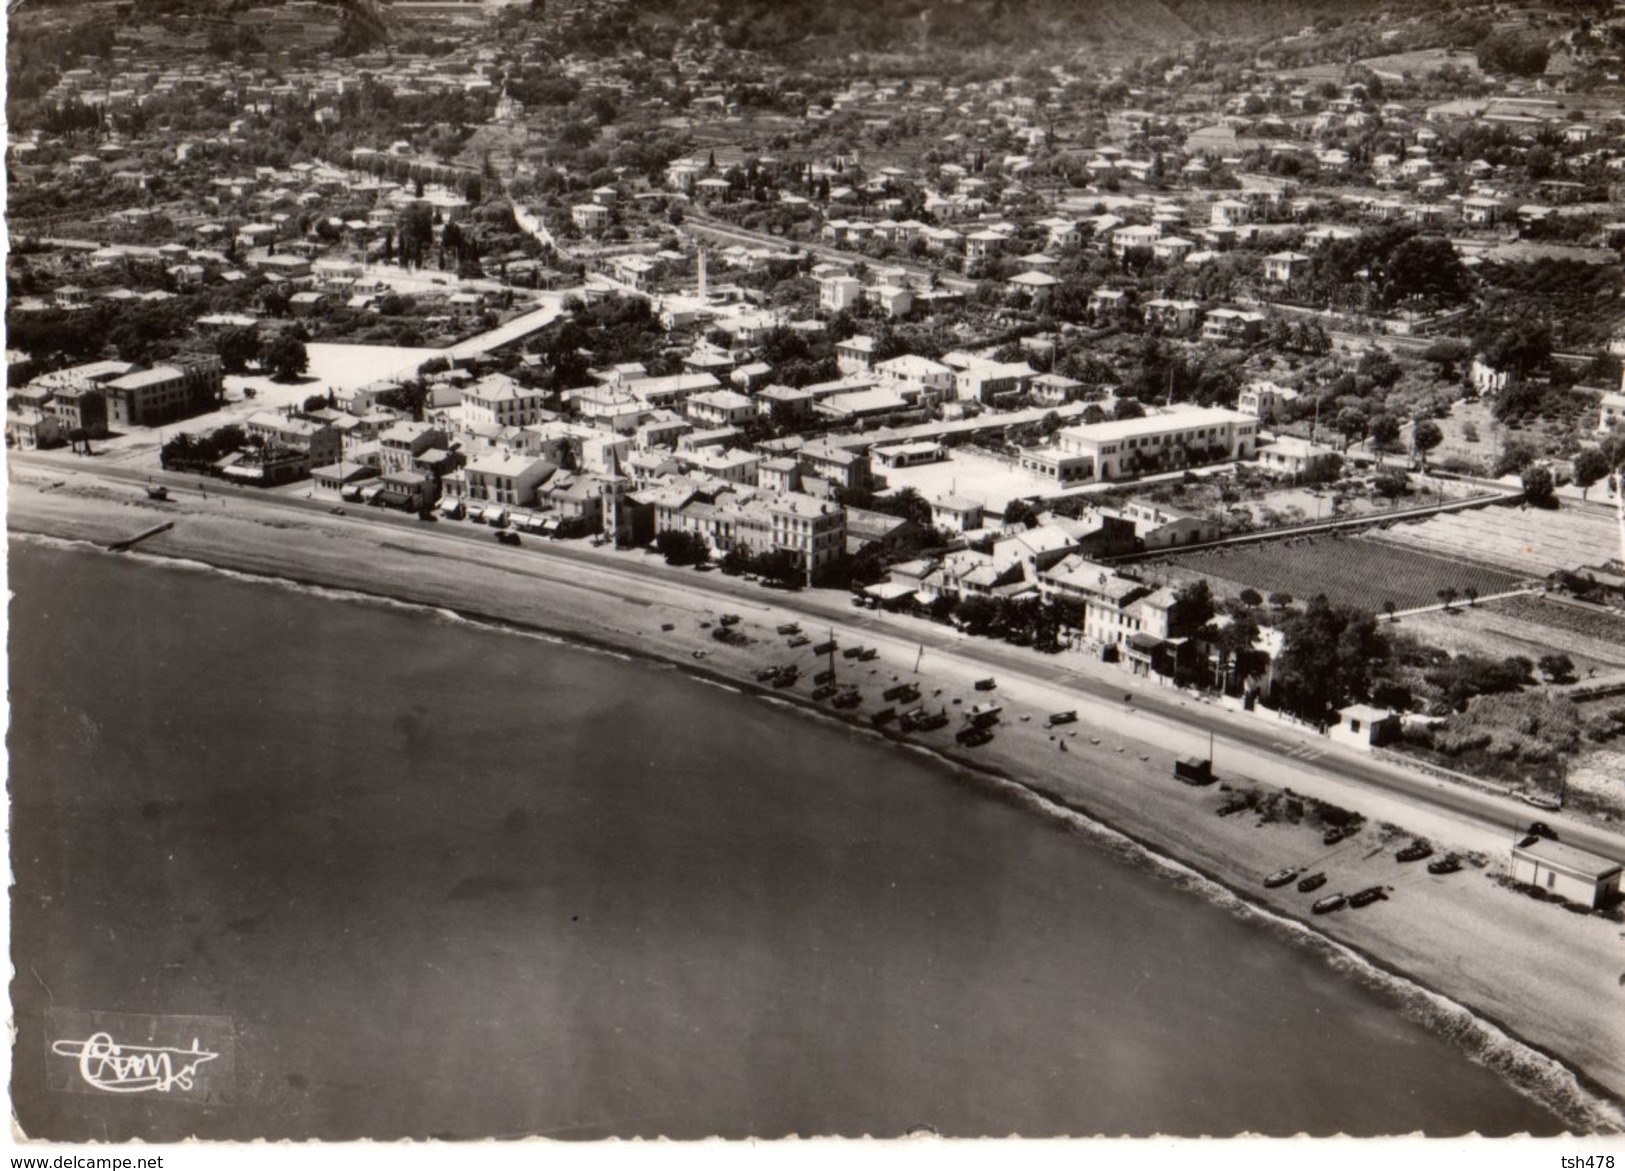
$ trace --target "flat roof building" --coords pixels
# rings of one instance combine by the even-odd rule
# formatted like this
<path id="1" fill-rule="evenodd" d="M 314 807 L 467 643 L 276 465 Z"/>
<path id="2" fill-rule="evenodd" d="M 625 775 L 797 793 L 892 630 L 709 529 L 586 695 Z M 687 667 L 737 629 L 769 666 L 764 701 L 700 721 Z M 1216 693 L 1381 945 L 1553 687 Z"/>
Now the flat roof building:
<path id="1" fill-rule="evenodd" d="M 1072 478 L 1097 482 L 1133 478 L 1207 464 L 1252 458 L 1256 449 L 1258 421 L 1255 417 L 1225 408 L 1186 407 L 1136 419 L 1116 420 L 1065 428 L 1058 432 L 1055 441 L 1063 454 L 1088 457 L 1089 467 L 1073 465 Z"/>

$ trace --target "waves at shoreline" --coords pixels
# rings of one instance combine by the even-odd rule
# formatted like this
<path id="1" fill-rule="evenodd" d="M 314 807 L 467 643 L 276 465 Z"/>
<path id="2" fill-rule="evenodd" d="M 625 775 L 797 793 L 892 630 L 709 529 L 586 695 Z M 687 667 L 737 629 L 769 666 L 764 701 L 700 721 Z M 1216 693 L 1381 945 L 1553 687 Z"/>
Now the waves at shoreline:
<path id="1" fill-rule="evenodd" d="M 619 660 L 675 670 L 698 682 L 790 710 L 830 728 L 853 732 L 931 760 L 956 781 L 1053 822 L 1127 863 L 1314 954 L 1332 970 L 1389 1000 L 1406 1019 L 1439 1037 L 1583 1134 L 1625 1134 L 1625 1109 L 1603 1091 L 1586 1087 L 1581 1076 L 1558 1059 L 1538 1050 L 1463 1005 L 1294 919 L 1258 905 L 1230 886 L 1031 785 L 928 744 L 906 741 L 819 708 L 801 697 L 785 696 L 735 681 L 702 665 L 641 651 L 632 652 L 588 636 L 551 631 L 494 617 L 362 590 L 328 586 L 292 577 L 239 571 L 194 559 L 133 550 L 114 555 L 157 567 L 271 587 L 323 599 L 430 617 L 433 621 L 493 633 L 510 634 Z M 58 550 L 110 554 L 103 545 L 38 533 L 12 531 L 12 540 Z"/>

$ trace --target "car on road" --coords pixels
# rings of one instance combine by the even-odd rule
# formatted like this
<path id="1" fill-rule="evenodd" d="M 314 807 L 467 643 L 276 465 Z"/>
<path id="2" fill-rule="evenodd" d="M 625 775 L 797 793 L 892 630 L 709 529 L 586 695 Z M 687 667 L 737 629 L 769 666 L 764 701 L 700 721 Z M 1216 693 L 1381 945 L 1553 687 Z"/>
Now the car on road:
<path id="1" fill-rule="evenodd" d="M 1526 832 L 1528 835 L 1545 838 L 1555 841 L 1559 839 L 1559 835 L 1547 824 L 1541 821 L 1535 821 L 1530 823 Z"/>
<path id="2" fill-rule="evenodd" d="M 512 546 L 516 546 L 521 543 L 521 539 L 518 533 L 511 530 L 503 529 L 494 533 L 495 539 L 501 543 Z"/>
<path id="3" fill-rule="evenodd" d="M 1520 800 L 1527 804 L 1540 809 L 1552 812 L 1560 811 L 1564 807 L 1561 799 L 1539 791 L 1524 790 L 1518 794 Z"/>

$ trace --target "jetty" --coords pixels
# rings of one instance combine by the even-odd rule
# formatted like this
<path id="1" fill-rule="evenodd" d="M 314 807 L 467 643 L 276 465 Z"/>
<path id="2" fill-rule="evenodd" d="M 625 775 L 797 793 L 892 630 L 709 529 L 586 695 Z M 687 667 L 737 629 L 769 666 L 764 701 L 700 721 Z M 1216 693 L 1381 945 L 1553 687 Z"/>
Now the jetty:
<path id="1" fill-rule="evenodd" d="M 122 552 L 130 550 L 138 544 L 164 532 L 171 530 L 174 526 L 174 522 L 164 522 L 142 531 L 131 537 L 110 543 L 107 547 L 111 552 Z"/>

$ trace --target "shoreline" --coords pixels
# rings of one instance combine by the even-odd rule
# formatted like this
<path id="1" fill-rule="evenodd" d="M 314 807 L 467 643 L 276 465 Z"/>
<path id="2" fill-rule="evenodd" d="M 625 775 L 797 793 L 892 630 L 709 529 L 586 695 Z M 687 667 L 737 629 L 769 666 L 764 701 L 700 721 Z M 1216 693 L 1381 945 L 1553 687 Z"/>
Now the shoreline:
<path id="1" fill-rule="evenodd" d="M 907 735 L 871 727 L 863 715 L 878 704 L 877 688 L 904 675 L 890 647 L 870 632 L 849 635 L 888 652 L 860 681 L 867 702 L 857 715 L 833 711 L 791 688 L 775 689 L 756 683 L 753 670 L 763 659 L 790 660 L 773 628 L 795 614 L 793 595 L 752 600 L 740 627 L 753 641 L 740 649 L 704 637 L 717 610 L 748 608 L 673 581 L 648 589 L 632 614 L 581 580 L 546 581 L 548 567 L 576 580 L 591 577 L 578 566 L 520 553 L 530 572 L 518 572 L 500 547 L 433 548 L 449 544 L 403 528 L 384 533 L 319 516 L 265 519 L 266 506 L 233 498 L 234 515 L 206 513 L 185 503 L 155 508 L 112 491 L 45 493 L 12 483 L 10 518 L 36 521 L 11 533 L 102 545 L 122 535 L 131 515 L 173 517 L 178 526 L 135 551 L 140 556 L 248 575 L 284 585 L 350 593 L 363 600 L 439 610 L 480 626 L 545 637 L 678 670 L 756 697 L 776 700 L 886 741 L 925 752 L 999 799 L 1015 800 L 1059 821 L 1081 817 L 1092 837 L 1122 839 L 1148 866 L 1195 885 L 1210 901 L 1292 933 L 1338 968 L 1388 993 L 1401 1011 L 1431 1017 L 1423 1023 L 1451 1034 L 1471 1059 L 1489 1066 L 1584 1133 L 1615 1133 L 1621 1126 L 1620 1028 L 1596 993 L 1615 981 L 1583 978 L 1571 967 L 1547 974 L 1539 965 L 1560 944 L 1575 954 L 1620 966 L 1614 925 L 1593 917 L 1579 919 L 1497 887 L 1473 869 L 1428 885 L 1450 883 L 1474 905 L 1462 916 L 1462 900 L 1423 899 L 1414 881 L 1378 908 L 1310 921 L 1270 894 L 1252 889 L 1288 848 L 1302 849 L 1303 827 L 1287 824 L 1244 826 L 1248 816 L 1198 821 L 1221 788 L 1193 789 L 1173 781 L 1166 763 L 1181 752 L 1125 734 L 1131 720 L 1101 721 L 1081 712 L 1078 723 L 1051 730 L 1035 720 L 1053 688 L 1033 680 L 1001 679 L 996 696 L 1008 712 L 992 746 L 967 750 L 943 744 L 949 732 Z M 1541 1009 L 1512 986 L 1500 994 L 1468 977 L 1461 932 L 1440 929 L 1466 918 L 1475 948 L 1502 966 L 1521 955 L 1560 1005 Z M 918 675 L 925 707 L 972 701 L 968 682 L 986 669 L 933 650 L 931 669 Z M 1398 881 L 1417 877 L 1386 858 L 1395 843 L 1387 839 L 1353 866 Z M 340 563 L 324 565 L 323 540 L 340 542 Z M 568 607 L 572 592 L 593 594 L 598 606 Z M 468 590 L 477 597 L 445 597 L 447 587 Z M 361 544 L 375 545 L 372 557 L 357 557 Z M 398 568 L 397 589 L 380 585 Z M 842 662 L 838 670 L 849 677 L 860 667 Z M 1063 696 L 1082 709 L 1084 696 Z"/>

